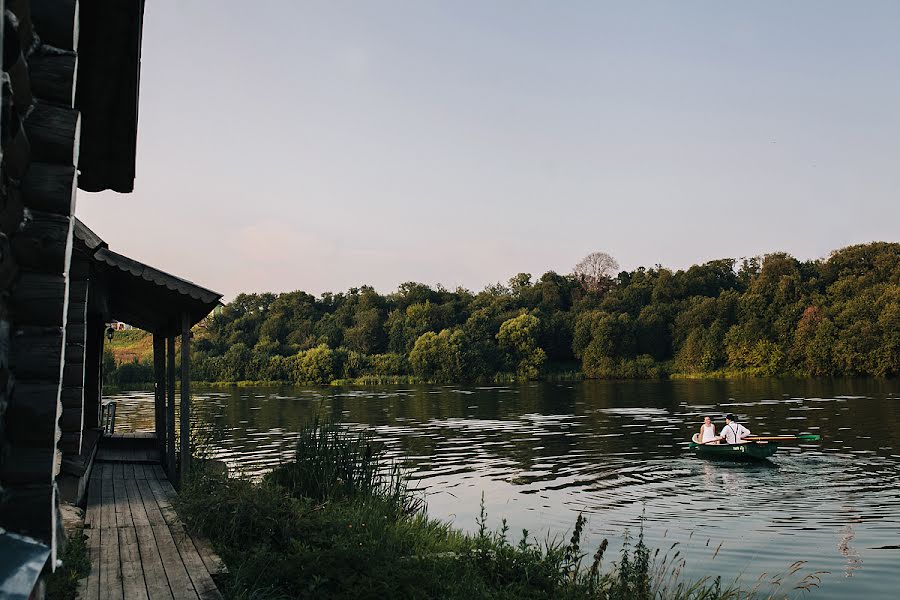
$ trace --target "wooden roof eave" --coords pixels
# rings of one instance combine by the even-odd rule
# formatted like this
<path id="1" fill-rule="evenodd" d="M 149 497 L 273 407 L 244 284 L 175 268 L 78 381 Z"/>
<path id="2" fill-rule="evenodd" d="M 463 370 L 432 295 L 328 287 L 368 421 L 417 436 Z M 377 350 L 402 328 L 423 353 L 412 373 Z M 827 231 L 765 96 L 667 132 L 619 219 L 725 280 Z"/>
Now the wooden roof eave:
<path id="1" fill-rule="evenodd" d="M 76 218 L 75 223 L 75 237 L 80 243 L 81 249 L 91 256 L 92 262 L 106 273 L 104 286 L 108 289 L 110 317 L 152 332 L 169 335 L 180 333 L 182 315 L 187 314 L 192 326 L 208 315 L 220 302 L 223 295 L 110 250 L 106 243 Z"/>

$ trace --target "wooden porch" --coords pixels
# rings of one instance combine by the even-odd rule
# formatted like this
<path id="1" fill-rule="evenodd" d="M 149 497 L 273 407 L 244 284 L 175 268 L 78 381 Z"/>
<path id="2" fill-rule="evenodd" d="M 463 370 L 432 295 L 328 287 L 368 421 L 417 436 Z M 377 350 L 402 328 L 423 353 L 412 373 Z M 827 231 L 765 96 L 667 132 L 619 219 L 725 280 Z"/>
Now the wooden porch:
<path id="1" fill-rule="evenodd" d="M 89 483 L 85 527 L 91 570 L 87 578 L 80 582 L 79 598 L 92 600 L 185 599 L 222 599 L 212 576 L 225 572 L 225 567 L 206 542 L 188 535 L 172 506 L 175 491 L 158 460 L 159 452 L 148 452 L 143 446 L 155 447 L 155 435 L 116 436 L 118 444 L 109 445 L 110 439 L 103 439 Z M 121 441 L 130 439 L 134 442 L 131 446 Z"/>

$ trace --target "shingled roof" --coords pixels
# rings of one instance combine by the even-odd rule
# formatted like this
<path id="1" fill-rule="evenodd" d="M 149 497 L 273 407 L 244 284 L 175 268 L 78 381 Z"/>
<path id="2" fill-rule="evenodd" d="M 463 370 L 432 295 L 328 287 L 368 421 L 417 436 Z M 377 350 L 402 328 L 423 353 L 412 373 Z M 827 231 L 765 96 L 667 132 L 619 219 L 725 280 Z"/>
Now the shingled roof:
<path id="1" fill-rule="evenodd" d="M 223 295 L 110 250 L 105 242 L 76 217 L 74 231 L 74 237 L 93 260 L 95 267 L 103 272 L 108 287 L 111 317 L 150 331 L 166 333 L 179 331 L 181 314 L 189 314 L 192 326 L 211 312 L 220 302 Z"/>

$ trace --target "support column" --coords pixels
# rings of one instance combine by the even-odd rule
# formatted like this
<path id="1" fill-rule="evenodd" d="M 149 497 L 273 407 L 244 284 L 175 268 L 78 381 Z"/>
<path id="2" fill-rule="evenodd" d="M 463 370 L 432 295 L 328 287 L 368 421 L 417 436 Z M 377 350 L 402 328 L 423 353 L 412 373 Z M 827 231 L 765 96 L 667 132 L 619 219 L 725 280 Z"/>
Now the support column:
<path id="1" fill-rule="evenodd" d="M 166 376 L 165 353 L 165 337 L 157 333 L 153 333 L 153 356 L 155 391 L 154 397 L 155 403 L 155 431 L 157 438 L 157 446 L 162 464 L 166 464 L 166 441 L 167 437 L 166 400 Z"/>
<path id="2" fill-rule="evenodd" d="M 181 459 L 181 469 L 179 481 L 183 482 L 189 474 L 191 456 L 190 447 L 190 319 L 188 313 L 183 313 L 182 318 L 181 345 L 181 405 L 180 409 Z"/>
<path id="3" fill-rule="evenodd" d="M 166 467 L 169 479 L 173 483 L 177 481 L 175 469 L 175 446 L 176 442 L 175 435 L 175 337 L 167 337 L 167 392 L 166 423 Z"/>

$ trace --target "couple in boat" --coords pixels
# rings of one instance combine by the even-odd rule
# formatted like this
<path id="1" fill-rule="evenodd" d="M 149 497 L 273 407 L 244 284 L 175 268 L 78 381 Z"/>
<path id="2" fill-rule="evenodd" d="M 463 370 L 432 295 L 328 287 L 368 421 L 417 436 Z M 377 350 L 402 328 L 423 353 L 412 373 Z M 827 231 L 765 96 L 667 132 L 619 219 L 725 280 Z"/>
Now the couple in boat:
<path id="1" fill-rule="evenodd" d="M 693 436 L 696 443 L 703 444 L 718 444 L 724 440 L 726 444 L 737 444 L 742 442 L 743 438 L 750 436 L 751 432 L 745 427 L 737 422 L 734 415 L 730 413 L 725 416 L 726 425 L 722 429 L 718 435 L 716 435 L 715 426 L 711 421 L 710 417 L 705 417 L 699 433 Z"/>

